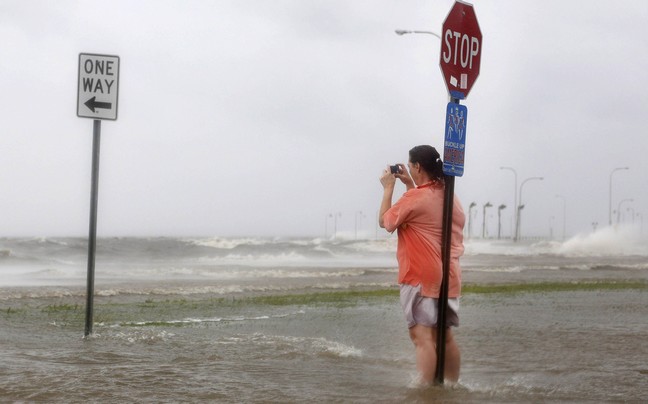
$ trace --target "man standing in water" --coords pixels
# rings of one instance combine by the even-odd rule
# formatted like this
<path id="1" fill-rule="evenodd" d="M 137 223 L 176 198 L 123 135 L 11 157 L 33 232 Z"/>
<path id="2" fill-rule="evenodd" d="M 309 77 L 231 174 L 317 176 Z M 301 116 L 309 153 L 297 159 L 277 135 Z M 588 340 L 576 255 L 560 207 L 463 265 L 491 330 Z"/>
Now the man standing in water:
<path id="1" fill-rule="evenodd" d="M 380 179 L 384 191 L 379 216 L 379 225 L 390 232 L 398 230 L 397 256 L 399 265 L 400 302 L 409 328 L 410 337 L 415 346 L 417 367 L 423 384 L 434 382 L 437 359 L 436 351 L 437 333 L 438 303 L 442 279 L 442 233 L 444 190 L 443 163 L 437 150 L 431 146 L 423 145 L 410 149 L 408 166 L 401 164 L 385 169 Z M 458 313 L 461 284 L 461 272 L 458 259 L 464 252 L 463 240 L 464 212 L 457 198 L 454 197 L 451 258 L 449 279 L 445 367 L 444 372 L 445 379 L 453 383 L 458 381 L 460 370 L 460 352 L 450 327 L 459 325 Z M 407 190 L 392 207 L 392 200 L 396 179 L 402 180 Z"/>

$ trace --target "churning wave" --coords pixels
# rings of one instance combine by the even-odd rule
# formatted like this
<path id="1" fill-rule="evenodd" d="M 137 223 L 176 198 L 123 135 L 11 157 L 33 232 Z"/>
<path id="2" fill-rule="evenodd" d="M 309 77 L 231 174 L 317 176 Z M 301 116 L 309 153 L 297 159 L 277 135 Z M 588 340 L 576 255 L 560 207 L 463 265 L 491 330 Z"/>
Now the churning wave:
<path id="1" fill-rule="evenodd" d="M 578 234 L 564 241 L 553 240 L 512 242 L 511 240 L 483 240 L 477 239 L 467 240 L 465 255 L 488 255 L 519 256 L 524 257 L 542 255 L 569 257 L 583 257 L 648 256 L 648 240 L 636 227 L 607 227 L 591 233 Z"/>
<path id="2" fill-rule="evenodd" d="M 162 237 L 156 238 L 102 238 L 97 241 L 96 272 L 96 294 L 106 296 L 129 294 L 191 294 L 210 293 L 219 295 L 233 293 L 276 292 L 322 288 L 335 289 L 383 286 L 395 283 L 398 264 L 395 256 L 397 237 L 363 240 L 340 240 L 316 238 L 233 238 L 219 237 L 185 238 Z M 648 242 L 633 228 L 603 228 L 594 233 L 578 235 L 564 241 L 524 241 L 517 243 L 507 240 L 465 240 L 466 250 L 461 262 L 464 271 L 515 273 L 531 271 L 648 271 Z M 0 238 L 0 299 L 19 297 L 83 295 L 87 273 L 87 240 L 83 238 Z"/>

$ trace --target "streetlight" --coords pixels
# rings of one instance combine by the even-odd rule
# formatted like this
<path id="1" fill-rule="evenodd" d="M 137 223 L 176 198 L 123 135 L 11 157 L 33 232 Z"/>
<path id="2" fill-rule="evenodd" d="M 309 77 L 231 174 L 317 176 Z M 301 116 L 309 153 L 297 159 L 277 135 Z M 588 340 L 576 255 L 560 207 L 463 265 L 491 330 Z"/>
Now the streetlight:
<path id="1" fill-rule="evenodd" d="M 624 199 L 620 201 L 617 208 L 617 219 L 616 224 L 619 225 L 620 219 L 620 215 L 621 205 L 625 202 L 633 202 L 633 199 Z"/>
<path id="2" fill-rule="evenodd" d="M 492 203 L 488 202 L 487 203 L 483 205 L 483 216 L 482 235 L 482 239 L 485 239 L 486 225 L 486 210 L 488 207 L 492 207 Z"/>
<path id="3" fill-rule="evenodd" d="M 364 216 L 362 211 L 356 211 L 355 216 L 355 238 L 357 241 L 357 238 L 359 222 L 361 223 L 363 216 Z M 360 216 L 360 220 L 358 220 L 358 216 Z"/>
<path id="4" fill-rule="evenodd" d="M 638 212 L 637 211 L 636 215 L 640 220 L 640 235 L 643 235 L 643 217 L 642 213 Z"/>
<path id="5" fill-rule="evenodd" d="M 555 216 L 551 216 L 549 219 L 549 236 L 550 240 L 553 240 L 553 222 L 555 218 Z"/>
<path id="6" fill-rule="evenodd" d="M 468 238 L 470 239 L 472 235 L 472 226 L 471 221 L 472 223 L 472 209 L 478 205 L 474 202 L 470 202 L 472 203 L 469 205 L 468 225 Z"/>
<path id="7" fill-rule="evenodd" d="M 520 204 L 519 206 L 518 204 L 516 215 L 517 216 L 515 232 L 514 239 L 515 242 L 517 242 L 519 238 L 519 219 L 521 215 L 521 211 L 525 206 L 524 204 Z"/>
<path id="8" fill-rule="evenodd" d="M 506 206 L 505 204 L 501 204 L 498 208 L 498 241 L 501 237 L 501 211 L 506 208 Z"/>
<path id="9" fill-rule="evenodd" d="M 333 239 L 336 239 L 337 237 L 337 219 L 342 216 L 342 213 L 340 212 L 336 212 L 338 213 L 333 213 L 329 215 L 333 217 L 334 224 L 333 235 Z"/>
<path id="10" fill-rule="evenodd" d="M 514 207 L 513 218 L 514 222 L 516 222 L 516 214 L 518 205 L 517 200 L 517 173 L 515 169 L 511 167 L 500 167 L 500 169 L 505 170 L 509 170 L 513 172 L 514 176 Z M 517 224 L 518 223 L 514 223 L 515 229 L 517 229 Z"/>
<path id="11" fill-rule="evenodd" d="M 566 200 L 564 196 L 560 195 L 555 195 L 556 198 L 561 198 L 563 202 L 563 214 L 562 233 L 562 239 L 565 240 L 566 235 L 565 231 L 566 217 Z"/>
<path id="12" fill-rule="evenodd" d="M 532 177 L 525 179 L 520 186 L 519 198 L 518 200 L 520 205 L 518 207 L 517 213 L 516 228 L 516 232 L 515 241 L 518 241 L 520 237 L 520 228 L 521 212 L 522 208 L 523 210 L 524 204 L 522 204 L 522 194 L 523 188 L 526 182 L 533 180 L 542 180 L 545 178 L 541 177 Z"/>
<path id="13" fill-rule="evenodd" d="M 432 35 L 440 39 L 442 39 L 440 35 L 434 32 L 429 31 L 409 30 L 395 30 L 396 34 L 401 36 L 407 34 L 427 34 Z"/>
<path id="14" fill-rule="evenodd" d="M 333 214 L 331 213 L 325 215 L 325 237 L 323 238 L 327 239 L 328 237 L 328 224 L 329 218 L 333 219 Z"/>
<path id="15" fill-rule="evenodd" d="M 617 171 L 624 170 L 629 170 L 629 167 L 619 167 L 612 170 L 609 177 L 609 226 L 612 226 L 612 178 L 613 174 Z"/>

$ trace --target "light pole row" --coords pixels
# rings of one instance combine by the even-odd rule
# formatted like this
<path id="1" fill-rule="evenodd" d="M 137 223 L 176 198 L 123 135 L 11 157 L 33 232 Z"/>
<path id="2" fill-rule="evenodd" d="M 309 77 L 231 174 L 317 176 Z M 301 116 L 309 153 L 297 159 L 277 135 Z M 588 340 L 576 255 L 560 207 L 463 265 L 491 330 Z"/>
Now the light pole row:
<path id="1" fill-rule="evenodd" d="M 475 202 L 471 202 L 469 206 L 468 217 L 467 236 L 469 239 L 472 238 L 472 219 L 474 215 L 473 214 L 472 209 L 478 206 Z M 483 205 L 483 210 L 482 233 L 482 238 L 486 238 L 486 220 L 487 216 L 486 213 L 486 209 L 493 206 L 490 202 Z M 500 239 L 501 237 L 501 211 L 507 207 L 504 203 L 498 206 L 498 234 L 497 238 Z"/>
<path id="2" fill-rule="evenodd" d="M 333 227 L 332 238 L 336 239 L 337 235 L 337 221 L 342 215 L 341 211 L 334 213 L 330 213 L 325 215 L 325 233 L 324 235 L 325 239 L 328 238 L 328 227 L 329 219 L 333 219 Z M 356 240 L 358 237 L 358 229 L 361 228 L 362 219 L 367 218 L 362 211 L 356 211 L 354 215 L 354 236 Z"/>

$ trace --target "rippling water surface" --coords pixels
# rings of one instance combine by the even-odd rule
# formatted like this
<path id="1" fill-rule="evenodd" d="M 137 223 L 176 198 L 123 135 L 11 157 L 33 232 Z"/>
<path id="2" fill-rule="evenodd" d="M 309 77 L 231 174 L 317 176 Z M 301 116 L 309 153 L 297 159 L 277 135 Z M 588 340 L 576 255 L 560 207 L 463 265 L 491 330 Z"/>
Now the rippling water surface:
<path id="1" fill-rule="evenodd" d="M 413 352 L 398 305 L 394 284 L 396 275 L 393 239 L 365 241 L 218 239 L 108 239 L 99 241 L 93 336 L 82 338 L 85 312 L 85 245 L 82 239 L 0 239 L 0 397 L 6 401 L 105 402 L 143 401 L 290 402 L 564 402 L 643 401 L 648 395 L 648 288 L 648 255 L 639 250 L 588 253 L 585 239 L 578 248 L 561 243 L 528 244 L 524 247 L 495 243 L 469 244 L 463 261 L 465 285 L 547 283 L 601 283 L 601 288 L 559 291 L 549 287 L 534 292 L 466 293 L 462 299 L 461 326 L 455 332 L 463 352 L 462 374 L 459 386 L 423 388 L 417 385 Z M 625 282 L 624 287 L 611 287 L 615 282 Z"/>

